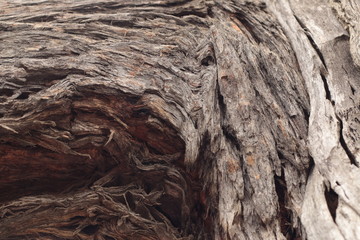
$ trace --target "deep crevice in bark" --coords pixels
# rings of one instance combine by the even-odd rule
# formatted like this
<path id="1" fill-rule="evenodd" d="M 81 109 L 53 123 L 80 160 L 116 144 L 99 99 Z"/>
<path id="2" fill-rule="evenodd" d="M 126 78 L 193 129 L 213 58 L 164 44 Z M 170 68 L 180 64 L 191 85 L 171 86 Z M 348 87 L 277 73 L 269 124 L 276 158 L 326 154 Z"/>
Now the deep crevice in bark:
<path id="1" fill-rule="evenodd" d="M 354 96 L 356 91 L 355 89 L 352 85 L 350 85 L 351 91 Z"/>
<path id="2" fill-rule="evenodd" d="M 226 114 L 226 105 L 224 101 L 224 98 L 221 93 L 219 84 L 217 81 L 216 89 L 216 93 L 219 107 L 220 111 L 220 122 L 222 131 L 225 137 L 230 143 L 232 145 L 240 152 L 241 151 L 241 147 L 238 139 L 237 139 L 235 131 L 228 125 L 224 123 L 225 118 Z M 228 77 L 223 75 L 222 80 Z"/>
<path id="3" fill-rule="evenodd" d="M 332 99 L 330 90 L 328 84 L 326 77 L 322 74 L 320 74 L 321 78 L 323 82 L 326 95 L 326 99 L 330 101 L 332 105 L 335 105 L 335 103 Z"/>
<path id="4" fill-rule="evenodd" d="M 191 175 L 184 170 L 181 153 L 183 149 L 183 144 L 174 139 L 168 139 L 152 125 L 145 122 L 148 117 L 156 118 L 151 109 L 139 102 L 139 98 L 134 100 L 130 97 L 118 95 L 114 107 L 122 106 L 121 118 L 128 127 L 122 130 L 117 127 L 116 118 L 112 119 L 111 110 L 106 107 L 100 111 L 93 102 L 105 105 L 115 103 L 112 96 L 102 97 L 90 92 L 100 89 L 81 89 L 84 95 L 75 99 L 72 104 L 71 117 L 63 116 L 63 120 L 73 122 L 64 126 L 64 130 L 70 127 L 74 136 L 68 144 L 77 151 L 83 154 L 89 153 L 89 157 L 82 157 L 52 153 L 41 148 L 17 149 L 12 153 L 8 144 L 2 145 L 2 163 L 23 164 L 36 164 L 28 168 L 27 173 L 23 175 L 20 168 L 17 175 L 13 174 L 12 177 L 24 178 L 24 181 L 16 182 L 10 182 L 6 185 L 2 184 L 2 191 L 8 193 L 3 201 L 8 201 L 31 194 L 55 194 L 66 198 L 66 194 L 75 194 L 89 186 L 94 186 L 93 182 L 106 176 L 105 172 L 114 167 L 118 175 L 106 184 L 101 186 L 105 190 L 112 187 L 124 187 L 132 182 L 145 192 L 135 193 L 131 190 L 124 193 L 124 201 L 114 195 L 110 197 L 114 204 L 128 206 L 130 212 L 135 212 L 145 219 L 155 218 L 155 222 L 163 222 L 180 236 L 197 235 L 199 225 L 202 226 L 202 217 L 203 213 L 194 207 L 200 199 L 194 198 L 194 195 L 200 195 L 201 190 L 197 189 L 193 181 L 198 182 L 198 178 L 192 179 Z M 140 197 L 147 199 L 146 194 L 154 194 L 164 192 L 157 199 L 158 204 L 142 205 Z M 88 235 L 89 231 L 96 231 L 96 235 L 104 231 L 105 224 L 98 221 L 98 227 L 90 227 L 82 233 Z M 176 135 L 168 123 L 159 119 L 156 124 L 163 125 L 162 131 L 170 130 L 166 136 Z M 116 145 L 128 141 L 125 136 L 131 134 L 132 147 L 124 151 Z M 107 128 L 94 129 L 92 133 L 84 127 L 95 126 L 99 120 Z M 42 159 L 42 172 L 29 172 L 29 170 L 37 170 L 36 165 Z M 11 228 L 5 224 L 2 235 L 11 238 L 11 233 L 6 231 Z M 50 177 L 46 177 L 47 173 L 46 166 L 54 175 L 59 175 L 59 179 Z M 69 169 L 68 173 L 60 171 L 55 174 L 54 167 Z M 111 126 L 118 129 L 115 136 L 107 129 Z M 31 136 L 41 139 L 42 135 L 34 130 Z M 23 158 L 13 158 L 17 152 L 22 151 Z M 52 237 L 60 236 L 64 237 L 63 233 L 58 233 L 54 230 Z M 77 225 L 70 221 L 64 225 L 69 227 Z M 43 147 L 52 147 L 45 142 L 40 142 Z M 27 189 L 21 191 L 22 195 L 16 195 L 21 187 Z M 86 142 L 93 137 L 92 143 L 95 147 Z M 51 159 L 56 160 L 57 164 L 51 165 Z M 66 184 L 61 180 L 62 178 L 70 181 Z M 130 158 L 120 157 L 123 153 L 126 157 L 129 153 Z M 35 182 L 30 179 L 34 177 L 39 180 Z M 22 235 L 29 238 L 33 235 Z M 72 176 L 80 176 L 73 180 Z M 64 165 L 69 163 L 71 167 Z M 102 137 L 104 134 L 107 138 Z M 43 156 L 39 155 L 44 152 Z"/>
<path id="5" fill-rule="evenodd" d="M 315 166 L 315 164 L 314 160 L 312 156 L 309 156 L 309 165 L 307 169 L 306 180 L 307 183 L 309 179 L 309 178 L 312 173 L 313 170 Z"/>
<path id="6" fill-rule="evenodd" d="M 349 159 L 351 164 L 354 165 L 359 168 L 359 162 L 357 161 L 355 156 L 351 151 L 347 145 L 343 135 L 343 122 L 340 117 L 337 117 L 337 119 L 339 123 L 339 141 L 341 145 Z"/>
<path id="7" fill-rule="evenodd" d="M 310 43 L 319 57 L 325 68 L 326 68 L 326 65 L 324 57 L 321 51 L 313 39 L 310 32 L 304 23 L 295 15 L 294 16 L 295 18 L 301 27 L 304 31 L 304 32 L 308 39 Z"/>
<path id="8" fill-rule="evenodd" d="M 241 150 L 240 144 L 235 134 L 235 131 L 228 126 L 222 126 L 222 131 L 227 140 L 229 140 L 229 141 L 238 151 L 242 151 Z"/>
<path id="9" fill-rule="evenodd" d="M 211 172 L 214 168 L 216 163 L 216 156 L 209 151 L 209 147 L 211 142 L 211 138 L 210 133 L 206 131 L 201 142 L 199 150 L 199 155 L 195 166 L 193 166 L 189 172 L 189 174 L 193 180 L 194 198 L 195 199 L 194 208 L 191 212 L 192 221 L 196 224 L 195 228 L 195 232 L 197 232 L 200 239 L 214 239 L 215 233 L 214 224 L 218 217 L 218 207 L 216 204 L 218 201 L 217 196 L 211 191 L 218 191 L 217 186 L 218 185 L 214 186 L 215 183 Z"/>
<path id="10" fill-rule="evenodd" d="M 225 118 L 226 114 L 226 103 L 225 105 L 223 94 L 222 96 L 219 83 L 218 81 L 220 80 L 217 80 L 216 83 L 215 93 L 217 98 L 217 102 L 219 107 L 220 113 L 220 118 L 221 122 L 220 123 L 222 127 L 224 123 L 225 122 L 223 122 Z M 223 76 L 222 79 L 227 79 L 227 76 Z"/>
<path id="11" fill-rule="evenodd" d="M 338 206 L 338 199 L 339 199 L 338 195 L 333 189 L 329 188 L 330 189 L 325 189 L 325 197 L 328 208 L 334 222 L 336 222 L 336 210 Z"/>
<path id="12" fill-rule="evenodd" d="M 274 175 L 274 177 L 275 189 L 277 194 L 279 207 L 278 211 L 280 222 L 281 231 L 284 236 L 289 240 L 296 239 L 294 238 L 299 237 L 297 229 L 293 227 L 293 223 L 292 218 L 293 214 L 289 207 L 288 208 L 289 203 L 288 190 L 285 178 L 285 175 L 283 167 L 282 167 L 280 176 Z"/>

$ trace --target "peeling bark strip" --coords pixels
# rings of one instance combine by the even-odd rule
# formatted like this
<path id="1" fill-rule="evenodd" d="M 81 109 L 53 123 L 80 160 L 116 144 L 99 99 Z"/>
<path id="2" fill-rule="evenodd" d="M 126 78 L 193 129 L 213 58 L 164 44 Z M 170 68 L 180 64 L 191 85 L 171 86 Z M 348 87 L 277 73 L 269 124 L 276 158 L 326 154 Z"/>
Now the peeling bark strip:
<path id="1" fill-rule="evenodd" d="M 10 1 L 0 0 L 0 220 L 0 239 L 88 239 L 101 240 L 124 239 L 267 239 L 360 239 L 360 174 L 359 170 L 360 148 L 359 94 L 360 82 L 358 39 L 359 1 L 233 0 L 128 0 L 116 1 L 24 0 Z"/>

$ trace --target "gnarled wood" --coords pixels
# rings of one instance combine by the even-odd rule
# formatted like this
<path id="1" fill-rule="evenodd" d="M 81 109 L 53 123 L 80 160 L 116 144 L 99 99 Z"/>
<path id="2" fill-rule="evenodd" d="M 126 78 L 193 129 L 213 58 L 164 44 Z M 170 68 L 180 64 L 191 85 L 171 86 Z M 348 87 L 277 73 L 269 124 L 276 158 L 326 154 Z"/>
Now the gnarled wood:
<path id="1" fill-rule="evenodd" d="M 358 23 L 357 1 L 266 0 L 262 1 L 222 0 L 128 0 L 78 1 L 62 0 L 10 1 L 0 0 L 0 191 L 0 239 L 248 239 L 360 239 L 359 178 L 359 96 Z"/>

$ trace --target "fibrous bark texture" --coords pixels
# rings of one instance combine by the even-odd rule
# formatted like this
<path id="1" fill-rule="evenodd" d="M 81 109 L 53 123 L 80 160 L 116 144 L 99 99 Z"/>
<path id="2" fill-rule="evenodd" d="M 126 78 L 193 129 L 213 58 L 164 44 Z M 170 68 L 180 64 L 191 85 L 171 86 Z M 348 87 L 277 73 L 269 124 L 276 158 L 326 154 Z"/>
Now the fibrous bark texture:
<path id="1" fill-rule="evenodd" d="M 0 239 L 92 239 L 96 240 L 131 239 L 242 239 L 263 240 L 280 239 L 360 239 L 360 143 L 360 105 L 359 2 L 355 0 L 266 0 L 262 1 L 224 0 L 78 0 L 0 0 Z"/>

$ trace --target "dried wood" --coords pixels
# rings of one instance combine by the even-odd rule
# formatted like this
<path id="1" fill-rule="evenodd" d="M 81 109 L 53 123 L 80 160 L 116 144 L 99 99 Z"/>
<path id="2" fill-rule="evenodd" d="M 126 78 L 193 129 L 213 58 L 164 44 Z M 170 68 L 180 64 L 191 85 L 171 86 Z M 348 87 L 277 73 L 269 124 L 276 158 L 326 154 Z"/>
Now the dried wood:
<path id="1" fill-rule="evenodd" d="M 265 239 L 360 239 L 359 111 L 360 67 L 359 49 L 359 2 L 355 0 L 344 1 L 276 0 L 253 1 L 231 0 L 78 0 L 0 0 L 0 220 L 0 239 L 92 239 L 96 240 L 127 239 Z"/>

